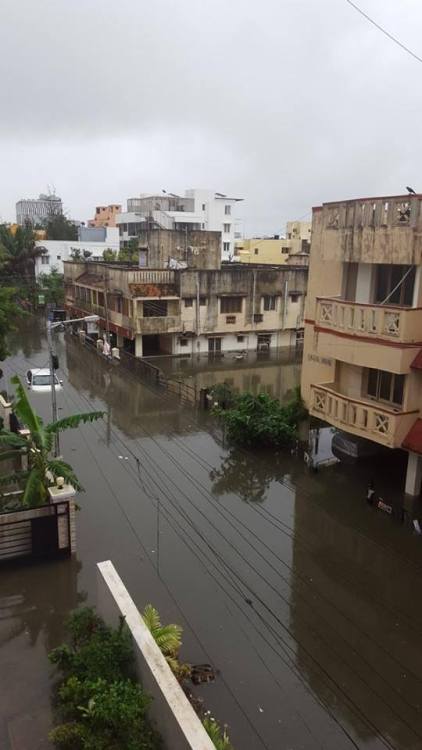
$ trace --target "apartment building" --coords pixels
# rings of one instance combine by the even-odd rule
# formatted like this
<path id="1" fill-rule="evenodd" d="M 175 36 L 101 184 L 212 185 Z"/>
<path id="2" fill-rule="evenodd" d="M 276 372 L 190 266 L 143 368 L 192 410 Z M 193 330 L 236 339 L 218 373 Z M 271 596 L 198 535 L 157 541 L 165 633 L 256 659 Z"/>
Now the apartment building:
<path id="1" fill-rule="evenodd" d="M 229 351 L 262 351 L 296 344 L 297 332 L 303 328 L 303 317 L 307 280 L 307 268 L 268 269 L 264 267 L 247 268 L 228 263 L 224 268 L 209 267 L 203 268 L 200 256 L 192 253 L 188 267 L 179 269 L 127 266 L 120 264 L 87 262 L 68 262 L 64 264 L 66 306 L 73 317 L 94 313 L 100 315 L 100 329 L 113 331 L 115 343 L 140 357 L 155 354 L 167 354 L 176 355 L 206 353 L 218 354 Z M 216 237 L 219 250 L 219 234 L 213 233 Z"/>
<path id="2" fill-rule="evenodd" d="M 63 263 L 71 258 L 75 251 L 81 254 L 88 253 L 89 257 L 102 259 L 104 250 L 110 249 L 117 254 L 119 250 L 119 234 L 117 228 L 106 227 L 90 228 L 82 226 L 78 228 L 78 240 L 52 240 L 40 239 L 35 242 L 36 246 L 44 249 L 43 254 L 35 258 L 35 276 L 37 277 L 41 274 L 50 274 L 54 268 L 58 273 L 63 274 L 64 268 Z"/>
<path id="3" fill-rule="evenodd" d="M 388 447 L 405 449 L 409 455 L 405 489 L 409 495 L 419 495 L 421 488 L 422 466 L 422 195 L 356 199 L 324 204 L 313 211 L 308 293 L 305 320 L 304 355 L 302 375 L 302 394 L 311 414 L 342 430 Z"/>
<path id="4" fill-rule="evenodd" d="M 96 206 L 94 218 L 88 221 L 88 227 L 116 227 L 116 221 L 117 215 L 121 213 L 122 209 L 121 204 L 112 204 L 104 206 Z"/>
<path id="5" fill-rule="evenodd" d="M 237 204 L 244 199 L 229 196 L 209 190 L 190 189 L 185 191 L 184 196 L 164 192 L 157 195 L 145 195 L 127 200 L 127 211 L 116 216 L 116 225 L 119 226 L 122 245 L 126 245 L 131 239 L 135 239 L 146 225 L 153 228 L 172 229 L 183 231 L 216 231 L 221 233 L 220 244 L 220 255 L 223 260 L 231 260 L 234 255 L 236 235 L 240 235 L 239 229 L 240 221 L 236 214 Z"/>
<path id="6" fill-rule="evenodd" d="M 55 215 L 63 213 L 62 199 L 57 196 L 49 194 L 40 194 L 38 198 L 34 199 L 22 199 L 16 203 L 16 220 L 18 225 L 23 226 L 28 223 L 35 227 L 41 227 L 45 226 L 50 218 Z"/>

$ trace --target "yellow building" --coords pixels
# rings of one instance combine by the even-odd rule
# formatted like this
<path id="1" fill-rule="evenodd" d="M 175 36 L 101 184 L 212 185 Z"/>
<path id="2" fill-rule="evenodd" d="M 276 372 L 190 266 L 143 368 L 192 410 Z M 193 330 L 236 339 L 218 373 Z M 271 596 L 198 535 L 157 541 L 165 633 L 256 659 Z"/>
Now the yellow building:
<path id="1" fill-rule="evenodd" d="M 272 237 L 260 237 L 238 240 L 235 243 L 235 257 L 237 261 L 245 263 L 253 263 L 277 265 L 283 265 L 289 262 L 291 256 L 309 252 L 309 247 L 311 232 L 311 222 L 294 221 L 287 223 L 286 237 L 281 237 L 277 234 Z"/>
<path id="2" fill-rule="evenodd" d="M 46 230 L 42 229 L 33 229 L 33 233 L 36 240 L 42 240 L 46 239 L 47 235 L 47 234 Z M 9 225 L 9 229 L 14 236 L 18 228 L 22 228 L 20 224 L 15 223 L 13 223 Z"/>
<path id="3" fill-rule="evenodd" d="M 304 357 L 302 375 L 302 394 L 311 414 L 342 430 L 391 448 L 405 448 L 409 453 L 405 492 L 411 495 L 420 494 L 422 470 L 422 195 L 362 199 L 330 203 L 313 209 L 312 234 L 307 302 L 305 313 Z"/>

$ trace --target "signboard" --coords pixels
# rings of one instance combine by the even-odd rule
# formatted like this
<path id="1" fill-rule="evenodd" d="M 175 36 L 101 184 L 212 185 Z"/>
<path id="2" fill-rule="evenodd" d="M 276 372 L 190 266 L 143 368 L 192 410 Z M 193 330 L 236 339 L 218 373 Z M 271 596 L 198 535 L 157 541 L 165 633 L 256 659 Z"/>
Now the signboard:
<path id="1" fill-rule="evenodd" d="M 86 323 L 87 327 L 87 334 L 91 335 L 92 334 L 97 334 L 98 332 L 98 323 L 96 322 L 89 322 L 89 321 Z"/>
<path id="2" fill-rule="evenodd" d="M 38 294 L 38 305 L 45 305 L 45 295 L 43 294 Z"/>

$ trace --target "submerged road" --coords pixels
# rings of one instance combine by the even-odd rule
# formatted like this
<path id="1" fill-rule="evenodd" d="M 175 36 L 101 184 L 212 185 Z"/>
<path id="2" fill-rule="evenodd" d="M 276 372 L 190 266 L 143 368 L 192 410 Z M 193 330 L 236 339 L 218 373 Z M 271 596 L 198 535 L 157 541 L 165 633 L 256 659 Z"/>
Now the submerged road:
<path id="1" fill-rule="evenodd" d="M 101 408 L 106 414 L 103 421 L 61 434 L 61 449 L 85 487 L 77 522 L 78 549 L 77 560 L 0 570 L 0 709 L 3 717 L 0 742 L 25 731 L 24 717 L 44 712 L 48 724 L 48 674 L 46 653 L 63 638 L 63 616 L 81 602 L 95 603 L 95 562 L 111 559 L 141 611 L 149 601 L 157 607 L 164 622 L 178 622 L 184 627 L 182 658 L 191 663 L 210 662 L 220 671 L 215 682 L 197 690 L 214 716 L 227 725 L 235 750 L 348 749 L 354 748 L 415 750 L 422 747 L 422 599 L 421 595 L 422 541 L 402 526 L 368 508 L 364 500 L 369 470 L 337 465 L 311 476 L 297 457 L 252 453 L 224 448 L 214 422 L 173 398 L 133 379 L 125 370 L 109 365 L 60 334 L 57 345 L 64 387 L 57 397 L 61 416 Z M 47 362 L 46 342 L 38 323 L 30 323 L 17 339 L 12 356 L 4 364 L 5 379 Z M 49 394 L 30 394 L 32 403 L 47 421 L 50 414 Z M 397 481 L 394 464 L 384 465 L 383 492 L 394 492 Z"/>

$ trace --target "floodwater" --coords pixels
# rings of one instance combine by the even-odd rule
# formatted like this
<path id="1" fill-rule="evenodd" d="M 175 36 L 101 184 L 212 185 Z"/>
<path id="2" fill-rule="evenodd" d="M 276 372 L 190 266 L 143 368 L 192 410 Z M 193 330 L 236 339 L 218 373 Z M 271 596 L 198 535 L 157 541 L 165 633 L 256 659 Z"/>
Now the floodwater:
<path id="1" fill-rule="evenodd" d="M 220 671 L 215 682 L 198 690 L 210 712 L 228 726 L 235 750 L 315 750 L 347 750 L 351 748 L 415 750 L 422 747 L 422 599 L 421 594 L 422 538 L 413 535 L 408 527 L 367 506 L 365 497 L 368 480 L 376 471 L 376 486 L 387 501 L 401 494 L 402 477 L 394 461 L 352 467 L 340 463 L 310 474 L 300 458 L 286 453 L 240 451 L 223 444 L 218 427 L 209 415 L 194 411 L 177 400 L 136 381 L 118 366 L 112 367 L 74 341 L 65 342 L 60 333 L 57 346 L 65 389 L 57 396 L 61 415 L 101 408 L 107 413 L 103 421 L 62 435 L 61 448 L 85 487 L 77 522 L 78 548 L 76 560 L 0 568 L 0 747 L 44 750 L 49 719 L 49 670 L 46 653 L 63 639 L 63 620 L 67 612 L 82 602 L 95 603 L 95 562 L 111 558 L 140 609 L 151 601 L 159 610 L 164 622 L 179 622 L 184 628 L 182 659 L 192 663 L 210 662 Z M 39 323 L 28 323 L 3 368 L 6 378 L 47 363 L 46 344 Z M 274 363 L 274 396 L 279 390 L 277 378 L 293 387 L 296 382 L 290 372 L 295 362 Z M 32 403 L 45 419 L 49 419 L 49 394 L 31 394 Z M 238 363 L 247 377 L 262 376 L 261 362 Z M 201 363 L 200 375 L 221 373 L 214 363 Z"/>

